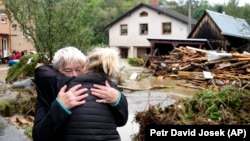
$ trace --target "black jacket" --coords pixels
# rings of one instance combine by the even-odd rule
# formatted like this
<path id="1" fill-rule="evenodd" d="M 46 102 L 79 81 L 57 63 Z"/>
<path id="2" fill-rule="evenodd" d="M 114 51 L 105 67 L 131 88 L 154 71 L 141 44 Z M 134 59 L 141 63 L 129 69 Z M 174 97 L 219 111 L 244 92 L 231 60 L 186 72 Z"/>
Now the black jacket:
<path id="1" fill-rule="evenodd" d="M 36 85 L 37 97 L 35 111 L 35 119 L 33 128 L 32 133 L 33 141 L 60 141 L 57 139 L 61 134 L 61 128 L 68 118 L 70 117 L 55 100 L 60 89 L 63 85 L 67 83 L 70 79 L 61 74 L 57 71 L 53 69 L 54 68 L 50 65 L 43 65 L 36 69 L 35 68 L 34 79 Z"/>
<path id="2" fill-rule="evenodd" d="M 125 125 L 128 119 L 128 106 L 126 97 L 121 93 L 121 98 L 118 105 L 112 106 L 109 104 L 97 103 L 96 101 L 97 97 L 93 96 L 90 91 L 88 93 L 90 94 L 86 100 L 85 104 L 72 109 L 72 114 L 65 125 L 63 131 L 63 138 L 60 140 L 69 141 L 91 141 L 89 140 L 96 141 L 119 141 L 120 137 L 117 131 L 117 126 L 121 126 Z M 69 88 L 78 84 L 82 84 L 82 88 L 87 88 L 89 89 L 93 87 L 93 84 L 97 84 L 104 85 L 107 78 L 102 77 L 106 75 L 90 74 L 84 74 L 73 79 L 68 83 Z M 117 89 L 117 86 L 113 82 L 109 81 L 109 84 L 113 87 Z"/>
<path id="3" fill-rule="evenodd" d="M 37 94 L 36 108 L 35 115 L 35 119 L 32 136 L 33 136 L 33 141 L 55 141 L 70 140 L 74 141 L 81 140 L 120 140 L 119 134 L 116 130 L 116 126 L 122 126 L 126 124 L 128 117 L 128 107 L 126 97 L 121 93 L 121 99 L 119 104 L 114 107 L 110 105 L 106 104 L 106 105 L 95 103 L 93 99 L 97 99 L 91 95 L 87 98 L 87 103 L 77 108 L 71 109 L 73 114 L 69 115 L 55 100 L 59 91 L 62 86 L 70 81 L 69 85 L 70 87 L 74 85 L 79 83 L 83 84 L 83 87 L 91 87 L 93 83 L 98 84 L 104 84 L 104 79 L 97 78 L 85 76 L 77 77 L 72 80 L 68 78 L 56 71 L 49 65 L 45 65 L 40 67 L 35 70 L 35 79 Z M 109 129 L 104 131 L 103 127 Z M 101 129 L 93 129 L 98 127 Z M 98 114 L 95 117 L 94 114 Z M 107 121 L 109 123 L 103 123 Z M 115 87 L 112 83 L 111 85 Z"/>

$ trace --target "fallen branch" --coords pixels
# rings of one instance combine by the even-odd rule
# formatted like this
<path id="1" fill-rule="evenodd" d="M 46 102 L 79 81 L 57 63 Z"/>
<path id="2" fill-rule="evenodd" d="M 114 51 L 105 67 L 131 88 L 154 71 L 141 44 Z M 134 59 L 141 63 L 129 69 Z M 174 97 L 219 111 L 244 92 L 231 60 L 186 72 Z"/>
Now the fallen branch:
<path id="1" fill-rule="evenodd" d="M 158 85 L 152 87 L 144 88 L 135 88 L 129 87 L 118 85 L 118 89 L 119 88 L 130 90 L 137 91 L 142 91 L 156 89 L 170 88 L 170 86 Z"/>

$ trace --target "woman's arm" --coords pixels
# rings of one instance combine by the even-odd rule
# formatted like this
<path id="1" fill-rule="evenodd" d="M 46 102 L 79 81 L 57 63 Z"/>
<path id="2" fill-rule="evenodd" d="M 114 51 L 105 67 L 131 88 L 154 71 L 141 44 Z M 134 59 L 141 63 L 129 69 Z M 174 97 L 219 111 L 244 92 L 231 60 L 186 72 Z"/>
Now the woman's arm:
<path id="1" fill-rule="evenodd" d="M 105 86 L 101 85 L 94 84 L 93 87 L 92 89 L 91 87 L 91 93 L 96 96 L 100 98 L 96 100 L 96 101 L 100 103 L 107 103 L 111 106 L 115 117 L 116 123 L 118 127 L 122 126 L 126 124 L 128 119 L 128 105 L 127 100 L 125 95 L 119 91 L 117 86 L 115 83 L 106 81 L 105 84 Z"/>
<path id="2" fill-rule="evenodd" d="M 32 132 L 32 136 L 34 141 L 49 141 L 56 140 L 56 139 L 60 133 L 60 127 L 62 127 L 64 123 L 70 116 L 67 112 L 65 112 L 63 108 L 58 104 L 56 100 L 52 102 L 51 106 L 49 109 L 46 105 L 43 101 L 45 101 L 44 100 L 42 96 L 38 96 L 36 103 L 35 118 L 34 124 Z"/>
<path id="3" fill-rule="evenodd" d="M 112 109 L 114 109 L 114 113 L 117 126 L 119 127 L 123 126 L 127 123 L 128 119 L 128 105 L 127 100 L 125 95 L 121 93 L 121 97 L 119 102 L 116 106 L 112 106 Z"/>

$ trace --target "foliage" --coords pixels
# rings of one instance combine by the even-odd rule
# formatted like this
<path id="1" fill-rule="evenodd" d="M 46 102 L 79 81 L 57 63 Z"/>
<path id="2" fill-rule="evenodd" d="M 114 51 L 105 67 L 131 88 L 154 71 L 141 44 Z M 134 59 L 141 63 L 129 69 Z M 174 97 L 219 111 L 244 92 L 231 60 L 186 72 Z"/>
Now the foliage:
<path id="1" fill-rule="evenodd" d="M 141 58 L 128 58 L 128 64 L 132 65 L 133 66 L 143 66 L 144 64 L 144 60 Z"/>
<path id="2" fill-rule="evenodd" d="M 58 49 L 65 46 L 76 46 L 85 53 L 93 47 L 100 44 L 104 45 L 108 45 L 108 33 L 103 30 L 105 26 L 122 15 L 135 6 L 140 3 L 150 4 L 151 0 L 124 0 L 120 1 L 114 0 L 73 0 L 75 1 L 67 0 L 58 0 L 54 1 L 48 0 L 34 0 L 30 1 L 16 0 L 2 0 L 4 5 L 6 8 L 6 13 L 11 20 L 19 23 L 21 29 L 24 33 L 24 35 L 30 37 L 26 39 L 31 40 L 41 60 L 45 63 L 50 63 L 54 52 Z M 198 20 L 202 15 L 205 9 L 215 10 L 220 12 L 224 11 L 228 14 L 237 17 L 243 18 L 250 22 L 250 19 L 248 15 L 249 11 L 249 5 L 238 7 L 238 0 L 230 0 L 228 4 L 211 6 L 206 0 L 202 0 L 200 1 L 192 1 L 192 17 Z M 165 1 L 161 0 L 160 3 L 177 11 L 185 15 L 188 15 L 188 1 L 181 0 L 171 1 Z"/>
<path id="3" fill-rule="evenodd" d="M 0 112 L 1 116 L 9 116 L 14 112 L 13 105 L 14 101 L 8 100 L 2 99 L 4 100 L 0 100 Z"/>
<path id="4" fill-rule="evenodd" d="M 136 113 L 135 117 L 135 121 L 139 123 L 140 127 L 139 133 L 134 135 L 134 140 L 143 140 L 144 130 L 146 125 L 152 124 L 159 125 L 194 125 L 236 125 L 234 124 L 246 125 L 250 123 L 250 114 L 249 116 L 250 108 L 250 102 L 249 104 L 250 96 L 250 91 L 248 90 L 240 89 L 228 86 L 221 91 L 217 92 L 213 90 L 209 89 L 204 90 L 198 93 L 190 98 L 182 99 L 171 105 L 166 107 L 161 107 L 160 105 L 154 106 L 149 106 L 148 110 Z"/>
<path id="5" fill-rule="evenodd" d="M 34 44 L 34 46 L 40 57 L 44 62 L 51 62 L 53 54 L 57 49 L 66 46 L 70 46 L 83 47 L 87 48 L 90 44 L 93 36 L 91 36 L 92 32 L 92 28 L 87 26 L 82 26 L 84 20 L 82 17 L 81 10 L 84 5 L 81 0 L 76 0 L 72 1 L 68 0 L 58 0 L 54 1 L 48 0 L 35 0 L 31 1 L 15 0 L 2 0 L 6 8 L 6 13 L 12 21 L 16 20 L 20 25 L 21 30 L 23 31 L 25 35 L 30 37 L 30 38 Z"/>
<path id="6" fill-rule="evenodd" d="M 26 79 L 28 77 L 33 77 L 35 68 L 39 60 L 39 58 L 38 54 L 28 54 L 22 57 L 21 57 L 20 61 L 9 68 L 8 73 L 7 71 L 6 83 L 11 83 L 19 80 Z"/>
<path id="7" fill-rule="evenodd" d="M 26 130 L 24 132 L 28 137 L 32 138 L 32 127 L 30 126 L 29 126 L 22 127 Z"/>
<path id="8" fill-rule="evenodd" d="M 192 6 L 191 14 L 194 19 L 199 20 L 203 14 L 205 9 L 216 11 L 221 13 L 224 12 L 228 15 L 229 15 L 240 18 L 246 19 L 247 22 L 250 23 L 250 18 L 248 15 L 248 14 L 250 10 L 250 5 L 248 4 L 247 4 L 243 6 L 239 6 L 239 0 L 229 0 L 228 3 L 222 4 L 224 5 L 218 4 L 212 5 L 206 0 L 202 0 L 198 1 L 191 1 L 192 3 L 191 8 Z M 188 9 L 189 1 L 180 0 L 176 0 L 174 1 L 169 1 L 165 2 L 166 4 L 174 10 L 179 12 L 187 16 L 188 16 Z"/>
<path id="9" fill-rule="evenodd" d="M 31 0 L 27 1 L 19 0 L 3 0 L 3 3 L 6 8 L 6 13 L 11 21 L 16 21 L 20 24 L 20 28 L 24 33 L 32 42 L 39 56 L 43 63 L 51 63 L 54 52 L 58 49 L 65 46 L 74 46 L 80 49 L 85 53 L 89 50 L 94 46 L 98 44 L 108 44 L 108 33 L 103 31 L 104 26 L 109 23 L 117 17 L 140 2 L 146 1 L 144 0 L 137 1 L 135 0 L 128 1 L 106 0 L 90 0 L 86 1 L 80 0 L 53 0 Z"/>

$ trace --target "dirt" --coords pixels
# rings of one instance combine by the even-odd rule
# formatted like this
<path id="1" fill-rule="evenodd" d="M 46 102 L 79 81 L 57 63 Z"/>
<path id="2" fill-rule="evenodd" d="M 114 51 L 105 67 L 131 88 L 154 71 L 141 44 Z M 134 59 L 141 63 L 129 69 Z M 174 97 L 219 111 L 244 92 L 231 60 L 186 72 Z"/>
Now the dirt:
<path id="1" fill-rule="evenodd" d="M 6 64 L 1 64 L 0 67 L 0 82 L 5 82 L 5 78 L 7 75 L 7 71 L 9 68 L 10 67 Z"/>
<path id="2" fill-rule="evenodd" d="M 124 89 L 125 93 L 134 92 L 136 92 L 136 90 L 147 92 L 156 92 L 163 93 L 163 94 L 167 93 L 171 96 L 176 100 L 181 99 L 179 98 L 189 97 L 197 93 L 200 90 L 181 87 L 177 86 L 176 83 L 181 82 L 183 82 L 183 80 L 179 80 L 167 77 L 164 78 L 160 77 L 154 77 L 147 68 L 141 67 L 135 67 L 128 64 L 123 60 L 124 61 L 120 64 L 125 67 L 123 68 L 120 74 L 122 79 L 122 86 L 128 89 Z M 134 80 L 130 79 L 132 75 L 135 75 L 136 74 L 138 79 Z"/>

